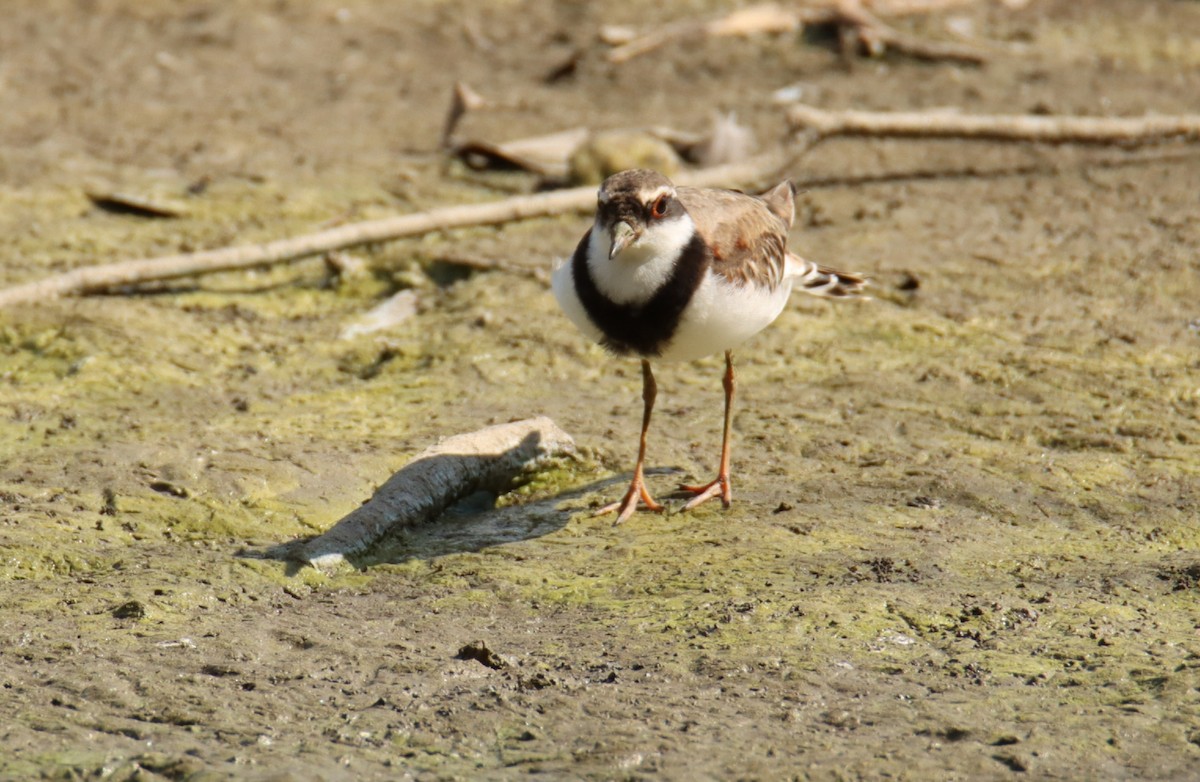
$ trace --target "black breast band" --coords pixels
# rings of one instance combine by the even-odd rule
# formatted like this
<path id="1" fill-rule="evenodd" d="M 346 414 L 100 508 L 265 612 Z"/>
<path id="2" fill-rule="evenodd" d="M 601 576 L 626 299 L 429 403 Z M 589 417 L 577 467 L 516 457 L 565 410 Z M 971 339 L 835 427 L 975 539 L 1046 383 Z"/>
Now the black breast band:
<path id="1" fill-rule="evenodd" d="M 591 275 L 587 259 L 590 231 L 580 241 L 572 259 L 572 271 L 577 294 L 589 318 L 603 334 L 602 346 L 618 354 L 635 354 L 646 359 L 660 355 L 675 333 L 685 309 L 701 283 L 710 263 L 708 249 L 697 232 L 684 248 L 669 278 L 649 299 L 641 303 L 621 304 L 612 301 L 600 291 Z"/>

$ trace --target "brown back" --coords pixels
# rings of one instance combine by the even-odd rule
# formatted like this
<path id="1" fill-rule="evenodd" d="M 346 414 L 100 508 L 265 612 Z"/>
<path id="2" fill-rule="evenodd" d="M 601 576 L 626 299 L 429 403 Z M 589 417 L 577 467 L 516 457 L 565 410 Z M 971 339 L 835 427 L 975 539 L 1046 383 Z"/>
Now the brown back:
<path id="1" fill-rule="evenodd" d="M 732 282 L 755 284 L 773 289 L 783 281 L 788 231 L 794 215 L 792 186 L 786 181 L 759 197 L 730 190 L 678 188 L 677 194 L 712 253 L 713 270 Z"/>

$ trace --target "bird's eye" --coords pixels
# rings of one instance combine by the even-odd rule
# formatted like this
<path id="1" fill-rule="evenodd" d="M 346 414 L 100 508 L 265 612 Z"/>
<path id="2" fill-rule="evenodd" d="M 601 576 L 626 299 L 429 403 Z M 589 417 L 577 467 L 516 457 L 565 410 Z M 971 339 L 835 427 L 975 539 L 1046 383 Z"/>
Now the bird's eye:
<path id="1" fill-rule="evenodd" d="M 663 194 L 655 201 L 651 208 L 651 216 L 656 219 L 660 219 L 666 216 L 667 211 L 670 201 L 669 195 Z"/>

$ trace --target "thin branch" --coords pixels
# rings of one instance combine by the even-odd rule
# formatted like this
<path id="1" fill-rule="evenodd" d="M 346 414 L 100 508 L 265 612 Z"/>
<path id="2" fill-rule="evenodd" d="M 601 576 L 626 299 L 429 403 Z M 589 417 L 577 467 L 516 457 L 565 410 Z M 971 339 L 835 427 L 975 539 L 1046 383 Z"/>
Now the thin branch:
<path id="1" fill-rule="evenodd" d="M 987 140 L 1138 145 L 1171 139 L 1192 140 L 1200 139 L 1200 115 L 1150 116 L 1135 118 L 1021 115 L 966 115 L 947 112 L 880 112 L 849 110 L 826 110 L 798 103 L 787 109 L 788 121 L 794 129 L 813 133 L 822 139 L 837 136 L 909 137 L 920 138 L 961 138 Z"/>
<path id="2" fill-rule="evenodd" d="M 99 292 L 146 283 L 208 273 L 260 267 L 366 244 L 371 244 L 464 227 L 490 225 L 589 210 L 595 206 L 596 187 L 583 187 L 511 198 L 500 201 L 438 208 L 423 212 L 349 224 L 319 232 L 267 242 L 79 268 L 58 275 L 0 290 L 0 309 L 20 303 L 39 302 L 61 296 Z M 784 169 L 793 156 L 801 153 L 793 147 L 761 155 L 746 161 L 682 174 L 677 177 L 680 184 L 703 187 L 757 184 Z"/>
<path id="3" fill-rule="evenodd" d="M 881 2 L 871 3 L 874 14 L 859 0 L 831 0 L 824 3 L 789 8 L 771 3 L 750 6 L 710 20 L 674 22 L 618 45 L 608 52 L 607 59 L 614 64 L 623 63 L 674 42 L 693 39 L 795 32 L 807 26 L 833 25 L 839 27 L 844 43 L 858 43 L 866 53 L 876 57 L 889 48 L 921 59 L 947 60 L 977 64 L 985 61 L 986 55 L 977 49 L 950 42 L 927 41 L 898 31 L 882 22 L 880 16 L 905 16 L 931 13 L 971 3 L 975 0 L 909 0 L 893 3 Z"/>
<path id="4" fill-rule="evenodd" d="M 1041 159 L 1031 163 L 990 167 L 969 164 L 955 168 L 923 168 L 876 172 L 867 174 L 840 174 L 808 178 L 799 178 L 792 180 L 799 191 L 833 188 L 857 187 L 902 182 L 968 179 L 986 180 L 1035 174 L 1052 175 L 1068 170 L 1117 169 L 1197 160 L 1200 149 L 1173 149 L 1165 150 L 1124 151 L 1120 155 L 1096 156 L 1062 165 L 1057 164 L 1054 160 Z"/>
<path id="5" fill-rule="evenodd" d="M 770 3 L 766 3 L 734 11 L 724 16 L 705 21 L 684 21 L 672 23 L 617 46 L 608 52 L 607 59 L 614 64 L 623 63 L 673 42 L 698 37 L 748 36 L 758 34 L 791 32 L 799 29 L 805 21 L 801 11 L 783 8 Z"/>
<path id="6" fill-rule="evenodd" d="M 829 12 L 827 23 L 838 25 L 844 48 L 853 47 L 855 43 L 868 55 L 874 57 L 882 56 L 888 49 L 905 54 L 920 60 L 957 62 L 974 65 L 983 64 L 987 59 L 987 55 L 979 49 L 959 43 L 925 39 L 902 32 L 886 24 L 877 16 L 866 9 L 860 0 L 839 0 Z M 852 53 L 844 50 L 844 56 Z"/>
<path id="7" fill-rule="evenodd" d="M 487 105 L 487 101 L 468 85 L 464 82 L 458 80 L 453 87 L 451 103 L 444 124 L 441 139 L 441 148 L 446 149 L 451 148 L 455 132 L 461 119 L 470 111 L 482 108 Z"/>

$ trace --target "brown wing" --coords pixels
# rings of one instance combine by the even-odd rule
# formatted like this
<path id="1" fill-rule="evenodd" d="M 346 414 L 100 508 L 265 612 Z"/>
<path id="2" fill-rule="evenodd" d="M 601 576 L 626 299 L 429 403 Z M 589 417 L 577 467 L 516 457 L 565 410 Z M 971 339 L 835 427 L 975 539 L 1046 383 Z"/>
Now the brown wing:
<path id="1" fill-rule="evenodd" d="M 774 290 L 784 279 L 788 225 L 763 199 L 734 191 L 679 187 L 677 196 L 692 218 L 700 235 L 712 250 L 714 271 L 732 282 L 751 283 Z"/>

